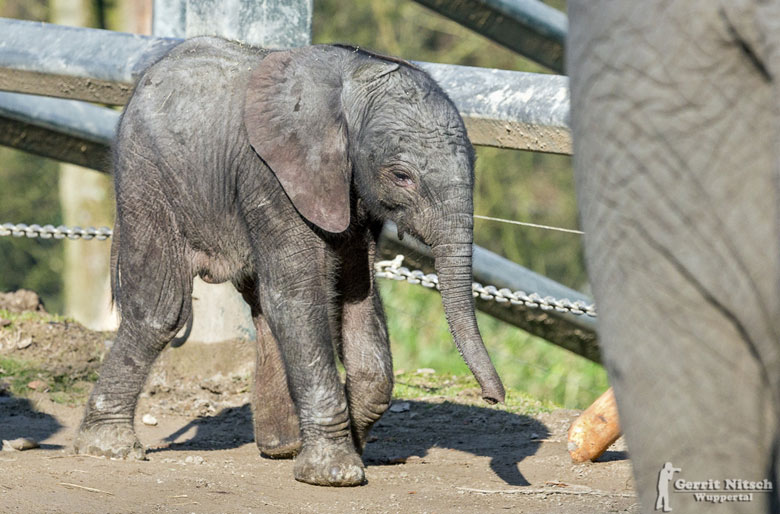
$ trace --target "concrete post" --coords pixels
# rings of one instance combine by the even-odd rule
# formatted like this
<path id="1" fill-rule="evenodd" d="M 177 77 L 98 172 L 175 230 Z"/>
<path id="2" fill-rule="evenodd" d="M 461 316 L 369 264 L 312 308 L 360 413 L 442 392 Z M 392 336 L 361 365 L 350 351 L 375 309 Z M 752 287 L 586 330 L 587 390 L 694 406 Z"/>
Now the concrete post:
<path id="1" fill-rule="evenodd" d="M 257 46 L 272 48 L 286 48 L 311 44 L 311 24 L 313 8 L 313 0 L 156 0 L 153 18 L 153 35 L 186 38 L 204 35 L 218 36 Z"/>
<path id="2" fill-rule="evenodd" d="M 311 40 L 311 23 L 313 8 L 313 0 L 155 0 L 153 18 L 153 35 L 185 38 L 203 35 L 219 36 L 257 46 L 272 48 L 284 48 L 309 44 Z M 189 340 L 203 342 L 217 342 L 238 338 L 254 338 L 255 334 L 248 307 L 230 283 L 214 285 L 207 284 L 196 277 L 193 293 L 193 324 Z"/>

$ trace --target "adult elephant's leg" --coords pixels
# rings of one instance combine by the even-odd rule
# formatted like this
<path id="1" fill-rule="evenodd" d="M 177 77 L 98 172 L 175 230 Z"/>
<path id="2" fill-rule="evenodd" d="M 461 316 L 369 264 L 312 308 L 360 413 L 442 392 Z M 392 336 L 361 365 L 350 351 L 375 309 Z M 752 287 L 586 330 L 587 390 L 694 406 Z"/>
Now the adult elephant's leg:
<path id="1" fill-rule="evenodd" d="M 343 252 L 340 286 L 343 313 L 341 331 L 341 357 L 346 370 L 346 387 L 352 425 L 352 433 L 356 448 L 361 454 L 365 446 L 368 431 L 389 407 L 393 385 L 392 360 L 386 324 L 379 294 L 374 282 L 373 267 L 376 245 L 374 235 L 366 233 L 366 238 Z M 374 233 L 382 229 L 380 225 Z"/>
<path id="2" fill-rule="evenodd" d="M 575 168 L 588 267 L 599 309 L 599 328 L 604 360 L 616 394 L 634 468 L 643 511 L 653 511 L 661 469 L 667 461 L 681 470 L 673 476 L 669 501 L 674 510 L 710 512 L 712 506 L 695 500 L 692 494 L 675 493 L 674 480 L 698 481 L 739 477 L 756 481 L 774 478 L 773 457 L 777 432 L 778 354 L 778 252 L 777 201 L 773 179 L 773 116 L 777 111 L 765 68 L 715 2 L 619 2 L 576 0 L 569 2 L 570 24 L 567 61 L 571 75 Z M 731 503 L 730 512 L 766 510 L 772 494 L 753 494 L 753 502 Z"/>
<path id="3" fill-rule="evenodd" d="M 299 418 L 302 444 L 300 452 L 295 460 L 294 473 L 297 480 L 318 485 L 348 486 L 361 484 L 365 479 L 362 461 L 355 451 L 350 430 L 349 414 L 344 389 L 338 375 L 332 340 L 333 296 L 335 269 L 335 259 L 322 241 L 305 228 L 294 235 L 288 231 L 284 233 L 290 243 L 277 245 L 267 251 L 258 267 L 262 276 L 260 290 L 260 303 L 271 330 L 279 344 L 285 365 L 292 400 Z"/>
<path id="4" fill-rule="evenodd" d="M 299 452 L 301 444 L 299 422 L 289 390 L 284 363 L 278 344 L 271 331 L 266 320 L 262 314 L 257 292 L 257 283 L 251 279 L 238 288 L 251 308 L 253 319 L 257 334 L 256 349 L 256 362 L 251 400 L 252 406 L 255 442 L 262 454 L 271 458 L 291 458 Z"/>

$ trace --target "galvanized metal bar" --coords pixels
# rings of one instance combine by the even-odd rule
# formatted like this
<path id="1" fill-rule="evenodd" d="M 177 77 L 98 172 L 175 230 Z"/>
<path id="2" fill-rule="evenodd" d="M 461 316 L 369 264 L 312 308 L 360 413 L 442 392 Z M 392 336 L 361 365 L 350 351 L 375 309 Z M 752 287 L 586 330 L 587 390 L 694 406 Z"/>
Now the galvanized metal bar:
<path id="1" fill-rule="evenodd" d="M 156 38 L 102 30 L 71 27 L 8 19 L 0 19 L 0 32 L 3 36 L 0 40 L 0 90 L 28 93 L 117 105 L 123 105 L 131 94 L 134 83 L 143 70 L 181 41 L 177 39 Z"/>
<path id="2" fill-rule="evenodd" d="M 106 172 L 110 171 L 110 146 L 114 136 L 120 112 L 79 101 L 40 97 L 16 93 L 0 92 L 0 144 L 58 160 Z"/>
<path id="3" fill-rule="evenodd" d="M 493 40 L 498 43 L 531 59 L 559 73 L 564 73 L 564 47 L 568 25 L 566 14 L 537 0 L 414 0 L 417 2 Z"/>
<path id="4" fill-rule="evenodd" d="M 182 40 L 171 38 L 155 38 L 90 29 L 65 27 L 0 18 L 0 33 L 4 34 L 0 44 L 0 90 L 15 91 L 109 104 L 121 105 L 129 98 L 135 81 L 142 70 Z M 460 109 L 473 144 L 564 154 L 571 152 L 568 112 L 569 108 L 568 81 L 567 77 L 429 63 L 418 63 L 438 81 Z"/>
<path id="5" fill-rule="evenodd" d="M 152 19 L 152 33 L 157 36 L 163 36 L 183 39 L 186 38 L 186 30 L 187 0 L 155 0 L 154 5 Z"/>
<path id="6" fill-rule="evenodd" d="M 429 73 L 448 94 L 457 107 L 466 125 L 469 137 L 474 144 L 561 154 L 571 154 L 571 137 L 569 127 L 569 99 L 568 78 L 564 76 L 527 73 L 504 70 L 418 62 L 417 64 Z"/>

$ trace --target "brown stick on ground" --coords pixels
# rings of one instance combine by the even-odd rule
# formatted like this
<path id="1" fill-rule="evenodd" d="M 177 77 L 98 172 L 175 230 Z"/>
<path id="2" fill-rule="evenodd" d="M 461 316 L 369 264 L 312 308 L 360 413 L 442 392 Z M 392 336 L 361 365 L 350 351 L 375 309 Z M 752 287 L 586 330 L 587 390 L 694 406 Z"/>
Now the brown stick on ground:
<path id="1" fill-rule="evenodd" d="M 602 455 L 610 445 L 620 437 L 620 428 L 617 407 L 613 391 L 611 387 L 603 394 L 574 421 L 568 432 L 568 449 L 573 461 L 578 463 L 596 459 Z"/>

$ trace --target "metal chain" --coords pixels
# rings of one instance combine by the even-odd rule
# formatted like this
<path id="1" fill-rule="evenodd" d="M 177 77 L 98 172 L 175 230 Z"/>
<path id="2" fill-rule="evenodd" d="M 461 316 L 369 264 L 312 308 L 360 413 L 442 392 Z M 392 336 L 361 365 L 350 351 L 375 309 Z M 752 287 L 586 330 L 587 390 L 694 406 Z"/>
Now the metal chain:
<path id="1" fill-rule="evenodd" d="M 499 289 L 492 285 L 487 286 L 474 282 L 472 286 L 473 297 L 500 303 L 508 303 L 512 305 L 522 305 L 529 308 L 537 308 L 547 311 L 551 310 L 578 315 L 597 316 L 595 305 L 586 303 L 582 301 L 572 301 L 568 298 L 558 299 L 550 296 L 542 297 L 537 293 L 528 294 L 522 291 L 512 291 L 507 288 Z M 419 270 L 411 270 L 402 266 L 404 255 L 398 255 L 392 260 L 379 261 L 375 263 L 375 276 L 422 285 L 423 287 L 439 289 L 439 282 L 437 274 L 426 274 Z"/>
<path id="2" fill-rule="evenodd" d="M 550 296 L 542 297 L 537 293 L 528 294 L 523 291 L 512 291 L 507 288 L 499 289 L 492 285 L 487 286 L 474 282 L 472 286 L 473 295 L 483 300 L 514 305 L 522 305 L 528 308 L 536 308 L 580 315 L 597 316 L 595 305 L 579 301 L 572 301 L 566 298 L 558 299 Z M 35 224 L 31 225 L 6 223 L 0 226 L 0 236 L 6 236 L 51 239 L 89 239 L 105 240 L 112 236 L 112 231 L 109 227 L 89 228 L 46 225 L 42 226 Z M 426 274 L 419 270 L 410 270 L 402 265 L 404 256 L 398 254 L 395 259 L 375 262 L 375 276 L 422 285 L 420 286 L 439 289 L 439 282 L 437 274 Z"/>
<path id="3" fill-rule="evenodd" d="M 107 227 L 93 228 L 95 227 L 82 228 L 78 226 L 74 227 L 46 225 L 42 226 L 35 224 L 31 225 L 6 223 L 0 226 L 0 236 L 26 237 L 30 238 L 55 239 L 80 239 L 89 240 L 91 239 L 104 240 L 108 238 L 112 235 L 112 230 Z"/>

